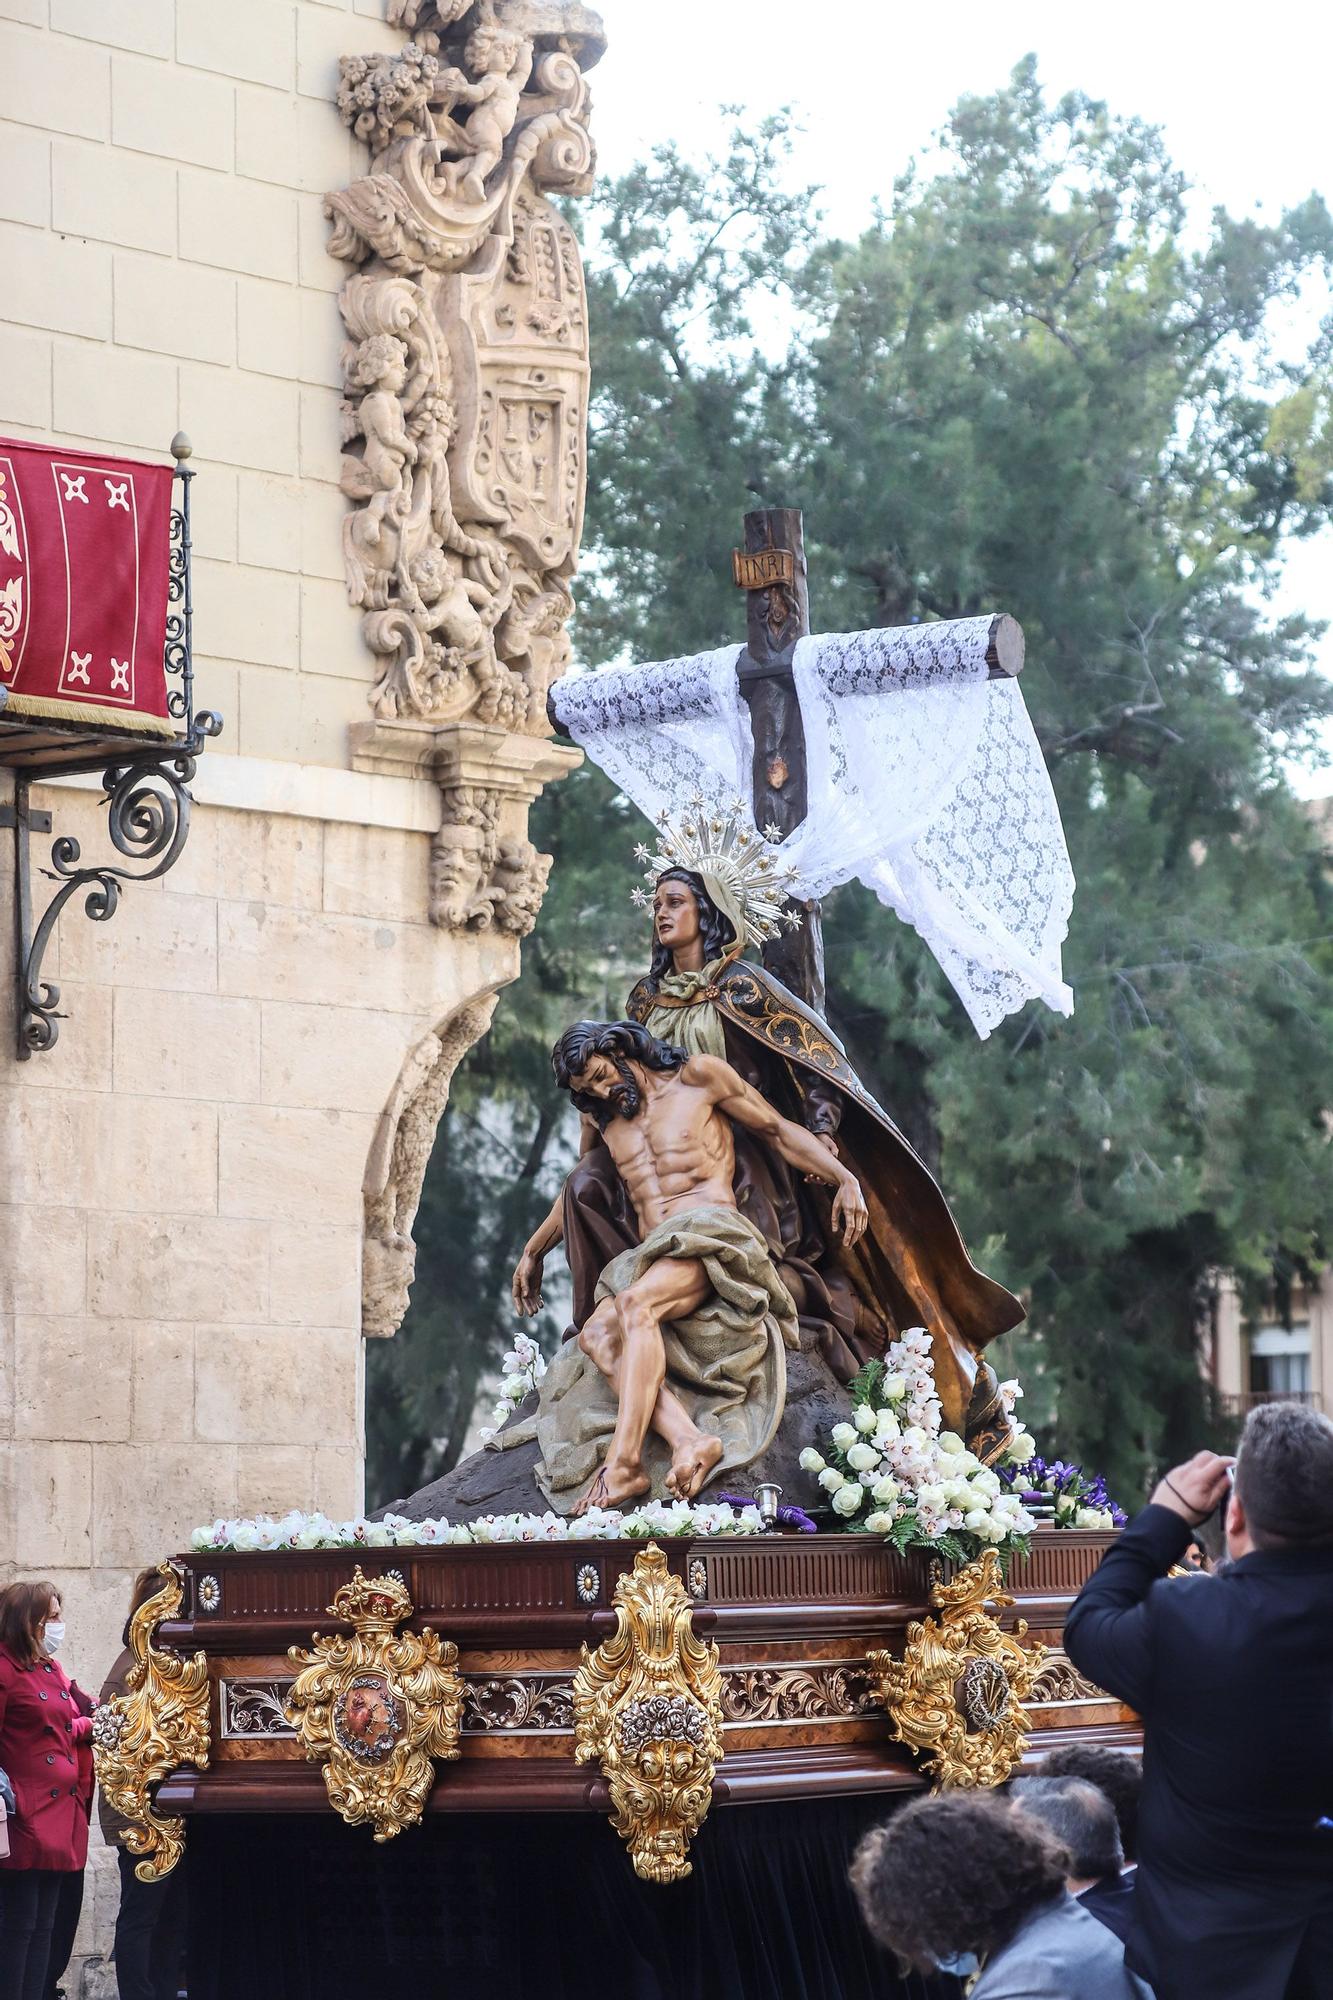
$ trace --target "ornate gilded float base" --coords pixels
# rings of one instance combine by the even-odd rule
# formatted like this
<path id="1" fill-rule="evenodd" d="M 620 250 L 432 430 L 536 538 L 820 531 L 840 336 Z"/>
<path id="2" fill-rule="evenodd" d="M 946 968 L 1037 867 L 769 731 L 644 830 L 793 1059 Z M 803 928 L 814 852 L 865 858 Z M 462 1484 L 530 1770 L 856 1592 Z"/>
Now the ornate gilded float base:
<path id="1" fill-rule="evenodd" d="M 616 1632 L 591 1654 L 585 1644 L 573 1686 L 577 1762 L 597 1761 L 611 1793 L 613 1827 L 625 1838 L 636 1873 L 644 1880 L 666 1884 L 690 1875 L 689 1845 L 710 1809 L 717 1760 L 722 1757 L 722 1687 L 717 1646 L 705 1644 L 694 1635 L 691 1600 L 660 1548 L 651 1543 L 637 1555 L 632 1573 L 621 1576 L 615 1588 Z"/>
<path id="2" fill-rule="evenodd" d="M 372 1824 L 376 1841 L 384 1841 L 419 1821 L 434 1778 L 432 1759 L 453 1760 L 459 1756 L 460 1715 L 465 1688 L 457 1670 L 458 1648 L 429 1630 L 395 1636 L 395 1628 L 412 1615 L 413 1603 L 402 1578 L 395 1571 L 368 1581 L 358 1564 L 351 1582 L 336 1591 L 329 1615 L 353 1626 L 353 1637 L 313 1635 L 311 1652 L 292 1646 L 288 1656 L 299 1671 L 287 1697 L 287 1715 L 308 1760 L 320 1763 L 329 1801 L 348 1825 Z"/>
<path id="3" fill-rule="evenodd" d="M 924 1766 L 939 1787 L 992 1787 L 1005 1782 L 1021 1758 L 1030 1721 L 1021 1704 L 1030 1696 L 1047 1648 L 1020 1644 L 1028 1623 L 1018 1620 L 1015 1635 L 1006 1634 L 987 1610 L 988 1601 L 1002 1607 L 1015 1601 L 1002 1592 L 998 1555 L 990 1549 L 952 1580 L 932 1588 L 932 1603 L 942 1616 L 910 1623 L 902 1660 L 881 1649 L 867 1654 L 898 1739 L 924 1754 Z"/>
<path id="4" fill-rule="evenodd" d="M 107 1802 L 130 1823 L 123 1845 L 140 1859 L 135 1874 L 146 1883 L 159 1881 L 175 1867 L 184 1850 L 184 1820 L 157 1814 L 150 1799 L 150 1787 L 184 1765 L 207 1769 L 210 1751 L 208 1660 L 202 1651 L 188 1659 L 152 1644 L 156 1626 L 177 1616 L 183 1599 L 184 1571 L 169 1560 L 158 1567 L 164 1586 L 132 1615 L 128 1636 L 134 1660 L 125 1694 L 99 1707 L 92 1722 L 96 1776 Z"/>

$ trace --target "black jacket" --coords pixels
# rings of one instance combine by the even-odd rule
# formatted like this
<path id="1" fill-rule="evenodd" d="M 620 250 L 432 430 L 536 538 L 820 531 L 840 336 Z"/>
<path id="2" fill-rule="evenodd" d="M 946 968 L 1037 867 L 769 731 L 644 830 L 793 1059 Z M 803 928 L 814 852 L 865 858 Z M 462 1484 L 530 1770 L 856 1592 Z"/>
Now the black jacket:
<path id="1" fill-rule="evenodd" d="M 1099 1879 L 1075 1899 L 1092 1915 L 1119 1938 L 1122 1944 L 1129 1944 L 1133 1930 L 1135 1909 L 1135 1872 L 1126 1871 Z"/>
<path id="2" fill-rule="evenodd" d="M 1137 1711 L 1145 1724 L 1144 1787 L 1139 1810 L 1137 1905 L 1141 1944 L 1130 1958 L 1157 1986 L 1160 2000 L 1210 1995 L 1279 2000 L 1286 1994 L 1333 1995 L 1333 1830 L 1319 1823 L 1333 1817 L 1333 1551 L 1256 1551 L 1215 1575 L 1165 1576 L 1192 1538 L 1188 1525 L 1169 1509 L 1149 1505 L 1111 1548 L 1071 1609 L 1065 1633 L 1067 1653 L 1082 1672 Z"/>

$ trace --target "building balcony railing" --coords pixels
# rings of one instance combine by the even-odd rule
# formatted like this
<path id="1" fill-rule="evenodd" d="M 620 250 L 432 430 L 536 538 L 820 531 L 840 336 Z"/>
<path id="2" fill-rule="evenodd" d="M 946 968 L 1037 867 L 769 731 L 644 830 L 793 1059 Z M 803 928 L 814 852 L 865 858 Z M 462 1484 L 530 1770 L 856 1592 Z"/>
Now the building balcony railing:
<path id="1" fill-rule="evenodd" d="M 1220 1401 L 1226 1415 L 1243 1418 L 1254 1408 L 1271 1403 L 1295 1403 L 1323 1412 L 1325 1399 L 1318 1391 L 1306 1390 L 1285 1390 L 1253 1391 L 1220 1396 Z"/>

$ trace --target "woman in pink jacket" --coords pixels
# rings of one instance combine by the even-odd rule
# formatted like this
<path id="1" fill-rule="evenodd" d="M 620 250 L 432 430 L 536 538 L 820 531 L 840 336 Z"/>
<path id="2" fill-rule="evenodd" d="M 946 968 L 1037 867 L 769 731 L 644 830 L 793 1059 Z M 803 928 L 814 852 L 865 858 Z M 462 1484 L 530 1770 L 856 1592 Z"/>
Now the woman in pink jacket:
<path id="1" fill-rule="evenodd" d="M 8 2000 L 44 2000 L 53 1921 L 63 1881 L 86 1866 L 92 1775 L 90 1747 L 92 1700 L 72 1682 L 55 1657 L 64 1633 L 59 1595 L 50 1583 L 15 1583 L 0 1591 L 0 1769 L 7 1774 L 15 1796 L 15 1815 L 6 1822 L 9 1852 L 0 1861 L 0 1993 Z"/>

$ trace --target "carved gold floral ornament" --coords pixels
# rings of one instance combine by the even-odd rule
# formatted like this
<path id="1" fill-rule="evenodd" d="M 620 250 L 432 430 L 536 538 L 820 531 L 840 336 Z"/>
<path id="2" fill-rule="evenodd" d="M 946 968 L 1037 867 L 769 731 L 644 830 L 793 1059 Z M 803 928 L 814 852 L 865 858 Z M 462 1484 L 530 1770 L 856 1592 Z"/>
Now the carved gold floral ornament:
<path id="1" fill-rule="evenodd" d="M 127 1677 L 127 1692 L 98 1707 L 93 1719 L 93 1747 L 97 1779 L 107 1803 L 129 1822 L 123 1846 L 139 1859 L 135 1874 L 146 1883 L 159 1881 L 175 1867 L 184 1850 L 184 1821 L 179 1817 L 159 1817 L 150 1799 L 150 1788 L 183 1765 L 207 1769 L 210 1751 L 209 1686 L 206 1656 L 200 1651 L 191 1660 L 153 1644 L 156 1627 L 180 1612 L 185 1573 L 172 1561 L 158 1566 L 164 1586 L 132 1614 L 128 1639 L 134 1662 Z"/>
<path id="2" fill-rule="evenodd" d="M 573 1685 L 577 1762 L 597 1761 L 611 1793 L 613 1827 L 625 1838 L 636 1873 L 644 1880 L 666 1884 L 690 1875 L 689 1845 L 710 1809 L 716 1762 L 721 1759 L 722 1686 L 716 1646 L 701 1642 L 693 1632 L 691 1600 L 660 1549 L 651 1542 L 637 1555 L 632 1573 L 620 1576 L 615 1589 L 616 1631 L 592 1654 L 585 1644 Z"/>
<path id="3" fill-rule="evenodd" d="M 433 1759 L 457 1759 L 464 1685 L 457 1671 L 458 1647 L 431 1632 L 395 1634 L 395 1628 L 412 1615 L 413 1604 L 403 1579 L 395 1572 L 368 1580 L 358 1565 L 351 1581 L 336 1592 L 329 1614 L 353 1627 L 352 1637 L 313 1635 L 311 1653 L 292 1646 L 288 1658 L 300 1669 L 287 1697 L 286 1712 L 309 1761 L 320 1762 L 330 1802 L 348 1825 L 372 1824 L 376 1841 L 384 1841 L 419 1821 L 434 1778 Z"/>
<path id="4" fill-rule="evenodd" d="M 1008 1607 L 1015 1600 L 1002 1592 L 998 1554 L 991 1548 L 951 1581 L 934 1586 L 930 1598 L 940 1617 L 911 1622 L 902 1660 L 883 1649 L 866 1655 L 898 1739 L 924 1754 L 924 1765 L 937 1787 L 992 1787 L 1005 1782 L 1021 1758 L 1030 1723 L 1022 1705 L 1031 1692 L 1047 1650 L 1042 1644 L 1021 1645 L 1028 1623 L 1018 1620 L 1013 1635 L 1003 1631 L 986 1606 Z"/>

